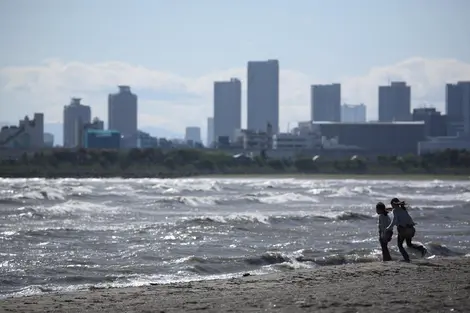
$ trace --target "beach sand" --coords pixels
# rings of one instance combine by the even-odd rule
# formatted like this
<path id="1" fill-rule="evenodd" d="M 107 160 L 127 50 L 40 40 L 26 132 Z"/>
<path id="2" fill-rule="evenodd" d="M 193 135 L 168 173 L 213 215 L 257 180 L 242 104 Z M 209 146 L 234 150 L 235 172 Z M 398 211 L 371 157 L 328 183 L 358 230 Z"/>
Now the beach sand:
<path id="1" fill-rule="evenodd" d="M 417 260 L 410 264 L 396 261 L 384 263 L 380 262 L 322 267 L 314 270 L 299 270 L 267 275 L 241 277 L 225 280 L 190 282 L 130 288 L 101 289 L 63 294 L 52 294 L 6 299 L 0 301 L 0 312 L 128 312 L 321 312 L 408 312 L 470 312 L 470 257 L 445 259 Z"/>

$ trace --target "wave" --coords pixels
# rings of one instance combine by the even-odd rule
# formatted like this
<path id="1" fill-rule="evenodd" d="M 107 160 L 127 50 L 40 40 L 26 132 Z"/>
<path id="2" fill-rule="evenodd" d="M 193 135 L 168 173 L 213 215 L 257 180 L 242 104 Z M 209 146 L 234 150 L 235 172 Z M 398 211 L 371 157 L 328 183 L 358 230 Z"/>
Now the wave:
<path id="1" fill-rule="evenodd" d="M 34 283 L 24 287 L 19 287 L 18 281 L 29 280 L 33 282 L 39 281 L 37 277 L 15 276 L 12 271 L 0 281 L 7 289 L 0 293 L 0 299 L 13 296 L 21 296 L 53 292 L 63 292 L 86 289 L 90 290 L 113 287 L 127 287 L 180 282 L 188 282 L 198 280 L 225 279 L 241 275 L 247 272 L 254 274 L 264 274 L 283 271 L 289 271 L 301 268 L 310 268 L 348 264 L 368 263 L 379 261 L 381 256 L 379 250 L 369 249 L 359 249 L 328 254 L 323 251 L 319 251 L 308 249 L 304 249 L 288 253 L 277 251 L 270 251 L 260 254 L 235 257 L 206 257 L 192 255 L 176 259 L 169 260 L 162 262 L 175 268 L 178 274 L 143 274 L 133 273 L 129 270 L 129 274 L 124 274 L 117 272 L 105 274 L 96 271 L 96 275 L 81 275 L 76 272 L 63 272 L 60 277 L 49 276 L 48 284 L 38 285 Z M 436 243 L 431 243 L 426 246 L 432 254 L 429 258 L 444 256 L 469 256 L 464 253 L 455 251 Z M 397 261 L 400 257 L 398 252 L 392 250 L 392 255 Z"/>
<path id="2" fill-rule="evenodd" d="M 361 213 L 345 211 L 346 212 L 335 212 L 312 214 L 296 215 L 298 214 L 272 215 L 273 216 L 252 213 L 242 214 L 233 214 L 225 216 L 200 216 L 184 217 L 180 220 L 185 224 L 205 225 L 212 224 L 276 224 L 294 222 L 328 221 L 352 221 L 373 219 L 373 216 Z"/>

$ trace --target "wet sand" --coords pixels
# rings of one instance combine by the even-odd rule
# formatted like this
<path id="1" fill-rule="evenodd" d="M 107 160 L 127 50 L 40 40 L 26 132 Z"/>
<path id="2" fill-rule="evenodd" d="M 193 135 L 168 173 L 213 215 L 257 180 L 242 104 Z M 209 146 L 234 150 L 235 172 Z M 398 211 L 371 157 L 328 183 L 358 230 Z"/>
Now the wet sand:
<path id="1" fill-rule="evenodd" d="M 468 312 L 470 305 L 470 257 L 414 261 L 411 265 L 396 261 L 385 263 L 380 262 L 323 267 L 315 270 L 298 270 L 276 274 L 241 277 L 225 280 L 207 281 L 147 286 L 143 287 L 102 289 L 63 294 L 49 294 L 0 300 L 0 312 L 144 312 L 336 312 L 408 312 Z"/>

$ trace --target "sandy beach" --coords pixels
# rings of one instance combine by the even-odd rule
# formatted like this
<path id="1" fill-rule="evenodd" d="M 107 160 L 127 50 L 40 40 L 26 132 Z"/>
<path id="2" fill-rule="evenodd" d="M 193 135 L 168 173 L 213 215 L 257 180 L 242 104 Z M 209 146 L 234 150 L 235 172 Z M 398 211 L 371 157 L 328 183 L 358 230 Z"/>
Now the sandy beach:
<path id="1" fill-rule="evenodd" d="M 470 257 L 428 260 L 418 260 L 410 264 L 396 261 L 385 263 L 378 262 L 324 267 L 313 270 L 298 270 L 276 274 L 239 277 L 226 280 L 192 282 L 129 288 L 101 289 L 63 294 L 48 294 L 17 298 L 11 298 L 0 301 L 0 312 L 191 312 L 195 311 L 214 312 L 405 312 L 466 312 L 470 306 Z"/>

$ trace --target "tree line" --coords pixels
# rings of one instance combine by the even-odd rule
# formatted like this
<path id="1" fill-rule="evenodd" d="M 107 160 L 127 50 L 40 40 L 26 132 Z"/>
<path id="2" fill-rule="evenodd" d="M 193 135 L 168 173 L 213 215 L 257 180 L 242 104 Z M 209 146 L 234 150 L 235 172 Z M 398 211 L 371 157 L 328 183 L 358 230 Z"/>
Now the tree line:
<path id="1" fill-rule="evenodd" d="M 151 176 L 166 177 L 211 174 L 276 173 L 352 173 L 356 174 L 369 173 L 385 174 L 390 173 L 470 174 L 470 151 L 462 150 L 446 150 L 441 152 L 419 156 L 414 155 L 402 156 L 379 156 L 375 158 L 364 158 L 360 157 L 346 158 L 341 160 L 324 157 L 315 158 L 302 156 L 292 158 L 280 159 L 269 158 L 264 151 L 253 157 L 237 157 L 219 150 L 195 149 L 132 149 L 128 151 L 80 149 L 76 150 L 64 149 L 55 149 L 31 154 L 25 153 L 17 159 L 4 160 L 0 162 L 0 176 L 15 176 L 19 177 L 46 176 L 74 177 L 79 176 Z"/>

